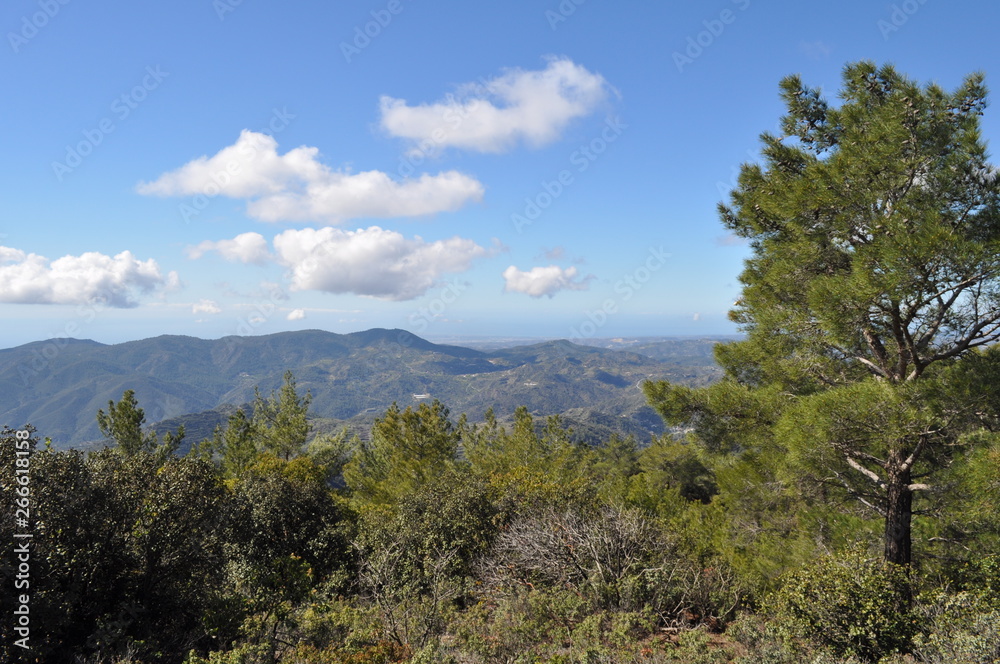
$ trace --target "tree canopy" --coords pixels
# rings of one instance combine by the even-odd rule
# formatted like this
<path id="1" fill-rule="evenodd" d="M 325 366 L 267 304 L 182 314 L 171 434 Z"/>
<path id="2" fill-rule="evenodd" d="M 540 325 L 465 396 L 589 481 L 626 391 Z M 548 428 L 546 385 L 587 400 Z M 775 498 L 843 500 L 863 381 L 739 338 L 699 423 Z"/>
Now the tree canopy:
<path id="1" fill-rule="evenodd" d="M 139 406 L 133 390 L 127 388 L 119 402 L 109 401 L 107 414 L 100 408 L 97 413 L 97 421 L 102 434 L 114 441 L 117 449 L 125 455 L 133 456 L 141 452 L 156 452 L 162 461 L 176 451 L 185 435 L 183 424 L 176 433 L 165 433 L 162 442 L 158 441 L 157 433 L 143 429 L 146 422 L 144 410 Z"/>
<path id="2" fill-rule="evenodd" d="M 885 557 L 891 562 L 910 563 L 912 494 L 932 488 L 922 479 L 947 466 L 958 452 L 961 428 L 983 424 L 964 416 L 977 411 L 972 403 L 947 390 L 951 366 L 1000 338 L 1000 177 L 989 161 L 978 123 L 987 103 L 982 74 L 971 75 L 951 94 L 934 84 L 920 86 L 890 67 L 861 62 L 846 66 L 837 108 L 793 75 L 779 86 L 787 111 L 780 124 L 783 135 L 762 134 L 761 162 L 744 165 L 729 204 L 719 204 L 722 221 L 735 235 L 748 239 L 752 252 L 740 277 L 744 289 L 731 314 L 747 338 L 717 347 L 717 359 L 727 372 L 723 383 L 697 392 L 660 383 L 646 388 L 651 399 L 668 421 L 694 423 L 699 436 L 711 449 L 779 462 L 798 462 L 813 479 L 845 490 L 885 518 Z"/>

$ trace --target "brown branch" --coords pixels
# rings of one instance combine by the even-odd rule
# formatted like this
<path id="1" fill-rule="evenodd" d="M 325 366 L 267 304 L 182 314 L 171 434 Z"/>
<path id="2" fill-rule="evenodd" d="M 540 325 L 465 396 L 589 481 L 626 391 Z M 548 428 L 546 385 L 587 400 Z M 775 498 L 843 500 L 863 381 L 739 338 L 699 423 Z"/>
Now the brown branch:
<path id="1" fill-rule="evenodd" d="M 886 515 L 885 510 L 870 502 L 859 492 L 851 487 L 848 481 L 843 478 L 840 474 L 835 471 L 833 472 L 839 482 L 845 489 L 849 495 L 867 507 L 871 509 L 877 514 L 883 517 Z"/>
<path id="2" fill-rule="evenodd" d="M 865 358 L 859 356 L 855 356 L 854 359 L 860 362 L 870 369 L 874 373 L 878 376 L 888 380 L 889 376 L 884 370 L 869 360 Z"/>
<path id="3" fill-rule="evenodd" d="M 863 335 L 867 344 L 881 367 L 883 377 L 889 379 L 888 360 L 888 356 L 884 346 L 879 338 L 870 327 L 870 324 L 865 324 L 863 331 Z"/>
<path id="4" fill-rule="evenodd" d="M 921 435 L 913 451 L 903 462 L 899 468 L 900 472 L 908 472 L 912 467 L 919 456 L 922 452 L 926 442 L 926 435 Z M 928 435 L 935 432 L 924 432 Z"/>
<path id="5" fill-rule="evenodd" d="M 849 466 L 863 475 L 868 479 L 881 488 L 885 488 L 886 485 L 876 473 L 866 468 L 860 464 L 850 456 L 845 455 L 845 460 Z"/>
<path id="6" fill-rule="evenodd" d="M 906 374 L 909 361 L 909 357 L 912 357 L 911 349 L 907 345 L 905 331 L 900 310 L 900 303 L 893 301 L 890 311 L 891 323 L 892 330 L 897 350 L 897 356 L 896 367 L 893 376 L 895 380 L 902 380 Z"/>
<path id="7" fill-rule="evenodd" d="M 927 360 L 926 364 L 955 357 L 972 348 L 987 344 L 1000 338 L 1000 311 L 996 311 L 989 317 L 981 321 L 976 325 L 961 339 L 957 341 L 952 349 L 947 351 L 938 353 Z"/>

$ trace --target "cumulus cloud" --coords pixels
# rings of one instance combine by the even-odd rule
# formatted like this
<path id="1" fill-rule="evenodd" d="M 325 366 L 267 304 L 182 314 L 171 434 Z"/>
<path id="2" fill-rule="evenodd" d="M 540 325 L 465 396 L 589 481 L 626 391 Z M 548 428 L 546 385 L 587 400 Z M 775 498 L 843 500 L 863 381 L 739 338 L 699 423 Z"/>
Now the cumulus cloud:
<path id="1" fill-rule="evenodd" d="M 306 314 L 304 309 L 299 308 L 291 311 L 287 316 L 287 320 L 292 321 L 301 320 L 306 318 Z"/>
<path id="2" fill-rule="evenodd" d="M 176 271 L 170 271 L 167 275 L 161 294 L 161 296 L 165 293 L 176 291 L 184 288 L 186 284 L 181 279 Z"/>
<path id="3" fill-rule="evenodd" d="M 248 214 L 263 221 L 278 221 L 287 220 L 335 222 L 355 218 L 384 218 L 422 216 L 459 209 L 468 202 L 481 201 L 484 190 L 483 185 L 473 178 L 452 170 L 434 176 L 426 174 L 400 182 L 379 171 L 368 171 L 353 175 L 333 173 L 317 182 L 309 183 L 305 192 L 289 191 L 259 199 L 248 204 Z"/>
<path id="4" fill-rule="evenodd" d="M 208 299 L 201 299 L 199 302 L 193 305 L 192 312 L 196 314 L 198 313 L 217 314 L 221 313 L 222 310 L 216 302 Z"/>
<path id="5" fill-rule="evenodd" d="M 499 247 L 487 250 L 471 240 L 458 237 L 430 242 L 419 237 L 407 238 L 399 233 L 374 226 L 369 228 L 347 231 L 331 227 L 316 229 L 288 230 L 274 237 L 272 252 L 264 237 L 256 233 L 244 233 L 232 239 L 203 242 L 187 249 L 190 257 L 197 258 L 210 251 L 217 252 L 228 260 L 262 264 L 273 262 L 288 268 L 289 288 L 294 291 L 314 290 L 332 293 L 348 293 L 388 300 L 409 300 L 421 295 L 445 274 L 467 271 L 474 259 L 497 253 Z M 278 284 L 262 282 L 260 291 L 250 296 L 274 301 L 287 300 L 288 296 Z M 288 320 L 297 320 L 305 315 L 304 310 L 294 310 Z"/>
<path id="6" fill-rule="evenodd" d="M 268 262 L 272 258 L 267 241 L 262 235 L 252 232 L 248 232 L 239 235 L 232 239 L 216 241 L 204 241 L 193 247 L 187 249 L 188 256 L 193 259 L 199 258 L 208 252 L 213 251 L 218 253 L 227 261 L 249 263 L 262 265 Z"/>
<path id="7" fill-rule="evenodd" d="M 384 96 L 380 100 L 381 127 L 391 135 L 412 141 L 420 152 L 429 152 L 449 147 L 492 153 L 505 152 L 521 142 L 537 147 L 556 141 L 571 121 L 591 113 L 608 98 L 611 89 L 604 78 L 565 58 L 552 58 L 544 70 L 529 71 L 514 69 L 488 81 L 461 86 L 456 93 L 434 103 L 409 106 L 405 100 Z"/>
<path id="8" fill-rule="evenodd" d="M 502 273 L 505 280 L 505 292 L 516 292 L 523 293 L 535 298 L 546 296 L 551 297 L 557 292 L 563 290 L 586 290 L 591 277 L 587 277 L 580 281 L 576 281 L 577 269 L 573 267 L 564 269 L 557 266 L 535 267 L 528 271 L 521 271 L 515 266 L 511 265 Z"/>
<path id="9" fill-rule="evenodd" d="M 0 302 L 34 304 L 70 304 L 97 303 L 118 308 L 127 308 L 137 306 L 136 296 L 180 284 L 176 273 L 170 272 L 165 279 L 154 259 L 139 261 L 127 250 L 112 257 L 95 252 L 88 252 L 77 256 L 67 255 L 52 261 L 42 256 L 7 247 L 0 247 Z"/>
<path id="10" fill-rule="evenodd" d="M 396 232 L 374 226 L 369 228 L 347 231 L 330 227 L 286 231 L 273 238 L 278 262 L 289 268 L 292 290 L 314 290 L 332 293 L 351 293 L 381 299 L 399 301 L 419 297 L 445 274 L 462 272 L 469 269 L 473 260 L 487 255 L 489 251 L 470 240 L 458 237 L 432 242 L 425 241 L 418 236 L 410 239 Z"/>
<path id="11" fill-rule="evenodd" d="M 482 200 L 484 187 L 478 180 L 456 171 L 396 180 L 381 171 L 350 172 L 346 170 L 334 170 L 320 162 L 318 147 L 301 146 L 279 156 L 276 139 L 265 134 L 244 130 L 235 144 L 224 148 L 211 157 L 202 156 L 150 182 L 141 182 L 136 186 L 139 194 L 163 196 L 221 196 L 247 200 L 247 214 L 262 221 L 317 221 L 335 223 L 354 218 L 382 218 L 420 216 L 456 210 L 468 203 Z"/>

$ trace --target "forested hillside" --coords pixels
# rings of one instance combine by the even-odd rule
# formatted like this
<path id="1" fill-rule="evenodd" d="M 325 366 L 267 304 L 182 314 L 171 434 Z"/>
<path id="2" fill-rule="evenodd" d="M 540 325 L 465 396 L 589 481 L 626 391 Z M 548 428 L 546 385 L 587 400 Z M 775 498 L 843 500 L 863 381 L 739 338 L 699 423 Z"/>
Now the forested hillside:
<path id="1" fill-rule="evenodd" d="M 311 415 L 366 434 L 374 418 L 393 403 L 414 404 L 416 394 L 438 399 L 454 410 L 479 420 L 489 407 L 508 414 L 522 404 L 538 415 L 566 414 L 580 434 L 592 442 L 613 433 L 631 434 L 644 441 L 663 430 L 663 423 L 648 405 L 638 385 L 645 379 L 665 379 L 691 386 L 704 385 L 722 375 L 718 367 L 704 358 L 716 341 L 662 341 L 654 345 L 657 357 L 626 351 L 593 348 L 557 341 L 483 352 L 457 346 L 435 344 L 403 330 L 376 329 L 342 335 L 317 330 L 212 340 L 167 336 L 113 345 L 60 339 L 0 351 L 0 381 L 17 388 L 0 393 L 0 422 L 31 422 L 59 448 L 101 440 L 92 413 L 130 388 L 145 405 L 149 423 L 167 420 L 164 429 L 183 424 L 201 438 L 234 409 L 253 400 L 255 386 L 265 390 L 277 388 L 286 369 L 294 372 L 302 388 L 313 395 Z M 700 351 L 702 359 L 690 358 L 692 345 Z"/>

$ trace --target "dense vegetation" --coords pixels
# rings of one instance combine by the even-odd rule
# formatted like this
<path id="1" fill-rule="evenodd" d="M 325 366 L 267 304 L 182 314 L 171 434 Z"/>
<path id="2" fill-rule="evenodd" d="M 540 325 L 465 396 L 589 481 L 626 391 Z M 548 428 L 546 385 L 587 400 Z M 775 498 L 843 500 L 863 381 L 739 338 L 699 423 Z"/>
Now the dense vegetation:
<path id="1" fill-rule="evenodd" d="M 4 660 L 181 663 L 191 664 L 453 662 L 832 664 L 986 664 L 1000 659 L 1000 396 L 1000 346 L 1000 185 L 977 132 L 986 93 L 976 75 L 951 95 L 934 86 L 919 87 L 890 69 L 861 63 L 845 68 L 843 103 L 837 110 L 792 76 L 783 83 L 785 137 L 764 135 L 763 163 L 745 166 L 730 205 L 721 207 L 725 225 L 752 243 L 735 316 L 747 336 L 715 351 L 726 377 L 707 388 L 648 382 L 645 394 L 668 422 L 692 430 L 684 439 L 663 435 L 640 447 L 633 439 L 611 437 L 594 446 L 578 443 L 557 416 L 540 424 L 522 407 L 503 425 L 491 410 L 475 426 L 437 401 L 381 412 L 365 439 L 346 433 L 309 437 L 309 400 L 288 372 L 280 388 L 232 414 L 215 435 L 177 456 L 183 430 L 161 437 L 144 430 L 144 414 L 131 391 L 98 412 L 98 425 L 114 445 L 93 453 L 39 449 L 31 459 L 31 651 L 21 652 L 8 637 L 0 645 Z M 3 505 L 15 505 L 15 431 L 4 430 L 0 454 Z M 14 542 L 14 518 L 0 520 L 1 541 Z M 0 574 L 7 589 L 17 568 L 7 555 Z M 14 597 L 0 593 L 0 614 L 12 617 Z"/>
<path id="2" fill-rule="evenodd" d="M 993 661 L 962 658 L 962 653 L 996 653 L 1000 640 L 1000 558 L 994 558 L 1000 447 L 989 447 L 957 477 L 950 509 L 967 534 L 962 558 L 934 558 L 911 572 L 883 564 L 870 545 L 876 538 L 872 523 L 805 494 L 771 503 L 760 501 L 759 478 L 734 472 L 693 445 L 664 436 L 640 451 L 632 440 L 613 439 L 596 448 L 573 443 L 556 417 L 540 430 L 523 408 L 511 428 L 500 427 L 490 413 L 484 425 L 470 426 L 437 402 L 384 413 L 365 442 L 342 435 L 304 441 L 307 404 L 289 374 L 282 390 L 231 416 L 227 426 L 183 457 L 173 455 L 178 435 L 158 439 L 142 432 L 143 412 L 129 392 L 101 414 L 114 445 L 100 452 L 57 451 L 40 446 L 31 459 L 32 552 L 31 557 L 31 650 L 24 654 L 5 638 L 0 658 L 35 661 L 239 663 L 243 662 L 729 662 L 870 661 L 893 652 L 918 652 L 921 662 Z M 0 451 L 4 470 L 14 467 L 14 432 L 7 430 Z M 3 474 L 3 503 L 12 505 L 17 485 L 8 471 Z M 15 573 L 11 557 L 5 557 L 0 575 L 8 588 Z M 10 619 L 14 596 L 4 592 L 0 611 Z M 13 519 L 4 519 L 0 537 L 13 541 Z M 753 501 L 733 507 L 740 494 Z"/>

